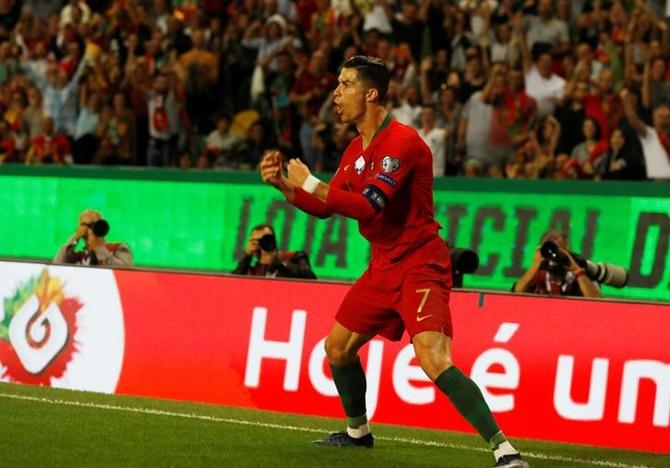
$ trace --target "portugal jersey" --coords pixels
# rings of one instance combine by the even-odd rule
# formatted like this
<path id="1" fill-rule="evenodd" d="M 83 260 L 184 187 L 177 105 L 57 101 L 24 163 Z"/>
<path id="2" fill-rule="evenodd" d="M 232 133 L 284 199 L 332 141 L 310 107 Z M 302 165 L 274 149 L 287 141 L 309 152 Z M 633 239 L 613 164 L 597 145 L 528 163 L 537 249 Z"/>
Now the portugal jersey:
<path id="1" fill-rule="evenodd" d="M 366 149 L 362 149 L 362 136 L 357 136 L 345 150 L 338 169 L 330 184 L 331 189 L 326 204 L 313 202 L 314 199 L 300 189 L 296 191 L 295 205 L 313 214 L 326 215 L 335 212 L 358 219 L 360 232 L 372 245 L 372 264 L 379 268 L 390 266 L 429 242 L 438 238 L 439 224 L 434 220 L 432 191 L 433 187 L 432 156 L 430 150 L 413 128 L 387 118 Z M 345 196 L 342 191 L 350 193 Z"/>

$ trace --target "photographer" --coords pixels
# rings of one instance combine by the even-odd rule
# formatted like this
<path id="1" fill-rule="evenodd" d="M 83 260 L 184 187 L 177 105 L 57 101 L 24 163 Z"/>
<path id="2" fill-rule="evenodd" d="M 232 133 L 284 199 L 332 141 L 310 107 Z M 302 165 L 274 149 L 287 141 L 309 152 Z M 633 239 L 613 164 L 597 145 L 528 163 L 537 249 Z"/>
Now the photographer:
<path id="1" fill-rule="evenodd" d="M 311 268 L 306 252 L 285 252 L 278 250 L 274 229 L 269 224 L 261 224 L 252 229 L 245 253 L 238 263 L 233 273 L 241 275 L 290 278 L 317 279 Z M 252 265 L 254 258 L 256 262 Z"/>
<path id="2" fill-rule="evenodd" d="M 109 230 L 109 224 L 102 217 L 98 211 L 88 209 L 81 213 L 78 226 L 72 236 L 59 250 L 53 263 L 88 265 L 100 265 L 126 267 L 132 265 L 132 255 L 127 243 L 106 243 L 105 237 Z M 84 244 L 82 250 L 76 250 L 80 239 Z"/>
<path id="3" fill-rule="evenodd" d="M 511 291 L 538 294 L 543 294 L 567 296 L 600 297 L 601 293 L 596 283 L 590 279 L 583 267 L 579 265 L 573 254 L 570 253 L 567 241 L 564 235 L 557 231 L 549 231 L 543 235 L 540 244 L 535 253 L 531 266 L 513 286 Z M 541 250 L 547 241 L 553 242 L 558 249 L 555 258 L 548 259 L 543 256 Z"/>

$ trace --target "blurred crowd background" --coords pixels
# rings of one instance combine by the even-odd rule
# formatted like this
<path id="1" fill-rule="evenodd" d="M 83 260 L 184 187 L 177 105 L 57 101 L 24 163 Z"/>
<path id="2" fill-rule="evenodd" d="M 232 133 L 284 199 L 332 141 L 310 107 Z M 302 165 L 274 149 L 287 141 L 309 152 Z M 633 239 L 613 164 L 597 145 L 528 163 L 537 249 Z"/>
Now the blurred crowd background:
<path id="1" fill-rule="evenodd" d="M 392 72 L 388 106 L 397 119 L 415 127 L 433 151 L 435 176 L 455 175 L 515 178 L 588 179 L 664 179 L 670 177 L 670 82 L 667 7 L 664 1 L 553 0 L 397 0 L 153 0 L 0 0 L 0 160 L 8 163 L 166 166 L 222 170 L 254 169 L 265 150 L 279 147 L 286 156 L 302 158 L 314 171 L 333 172 L 341 154 L 357 130 L 337 121 L 332 111 L 332 95 L 342 61 L 359 53 L 383 58 Z"/>

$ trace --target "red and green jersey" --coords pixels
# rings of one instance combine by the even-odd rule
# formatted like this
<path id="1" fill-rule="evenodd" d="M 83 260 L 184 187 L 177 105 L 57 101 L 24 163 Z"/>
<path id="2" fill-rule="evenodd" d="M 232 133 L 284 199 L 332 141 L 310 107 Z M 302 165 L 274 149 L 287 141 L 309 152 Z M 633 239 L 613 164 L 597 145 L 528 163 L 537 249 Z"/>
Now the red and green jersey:
<path id="1" fill-rule="evenodd" d="M 429 148 L 414 129 L 388 117 L 367 148 L 362 149 L 362 136 L 356 137 L 344 152 L 338 169 L 330 184 L 328 199 L 324 204 L 300 189 L 296 190 L 294 204 L 305 211 L 320 216 L 338 213 L 358 220 L 360 233 L 372 244 L 372 264 L 382 268 L 400 260 L 438 236 L 439 224 L 434 220 L 432 188 L 433 190 L 432 156 Z"/>

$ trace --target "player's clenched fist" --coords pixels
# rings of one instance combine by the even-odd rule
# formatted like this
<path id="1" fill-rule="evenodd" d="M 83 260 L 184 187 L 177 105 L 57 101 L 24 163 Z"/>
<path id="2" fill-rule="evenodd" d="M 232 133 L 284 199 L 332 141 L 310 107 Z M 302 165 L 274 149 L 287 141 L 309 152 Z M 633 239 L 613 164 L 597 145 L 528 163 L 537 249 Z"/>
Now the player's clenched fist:
<path id="1" fill-rule="evenodd" d="M 277 187 L 280 184 L 282 175 L 282 161 L 280 153 L 276 151 L 272 152 L 269 152 L 265 154 L 260 164 L 260 171 L 261 177 L 264 182 Z"/>
<path id="2" fill-rule="evenodd" d="M 301 187 L 305 181 L 311 173 L 309 169 L 303 162 L 298 159 L 291 159 L 287 165 L 288 179 L 294 186 Z"/>

